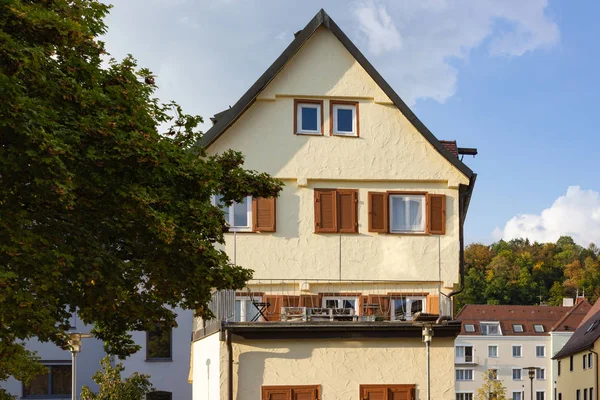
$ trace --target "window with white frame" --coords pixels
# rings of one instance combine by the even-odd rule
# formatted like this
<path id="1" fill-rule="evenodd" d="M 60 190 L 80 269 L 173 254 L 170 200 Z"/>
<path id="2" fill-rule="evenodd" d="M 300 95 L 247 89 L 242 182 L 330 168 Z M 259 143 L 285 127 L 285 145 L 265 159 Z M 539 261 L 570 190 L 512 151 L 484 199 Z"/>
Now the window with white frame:
<path id="1" fill-rule="evenodd" d="M 521 333 L 525 330 L 523 330 L 523 325 L 521 324 L 514 324 L 512 325 L 514 333 Z"/>
<path id="2" fill-rule="evenodd" d="M 252 231 L 252 197 L 250 196 L 246 197 L 243 202 L 239 203 L 235 202 L 229 206 L 223 204 L 221 196 L 217 195 L 212 198 L 213 205 L 217 206 L 223 211 L 225 220 L 231 232 L 232 231 Z"/>
<path id="3" fill-rule="evenodd" d="M 392 298 L 391 316 L 391 320 L 412 320 L 415 314 L 419 312 L 423 312 L 425 310 L 425 306 L 426 298 L 423 296 L 408 296 L 410 297 Z"/>
<path id="4" fill-rule="evenodd" d="M 513 345 L 512 348 L 512 357 L 514 358 L 518 358 L 522 357 L 522 346 L 520 345 Z"/>
<path id="5" fill-rule="evenodd" d="M 541 333 L 545 332 L 544 326 L 540 324 L 534 324 L 534 331 L 537 333 Z"/>
<path id="6" fill-rule="evenodd" d="M 425 195 L 399 194 L 389 194 L 389 201 L 390 229 L 391 233 L 420 233 L 425 232 Z"/>
<path id="7" fill-rule="evenodd" d="M 588 369 L 592 368 L 592 353 L 591 353 L 589 354 L 588 355 Z"/>
<path id="8" fill-rule="evenodd" d="M 455 350 L 456 360 L 454 360 L 458 363 L 464 362 L 465 363 L 469 363 L 473 362 L 473 346 L 456 346 Z"/>
<path id="9" fill-rule="evenodd" d="M 522 369 L 520 368 L 513 368 L 512 371 L 512 379 L 515 380 L 522 380 Z"/>
<path id="10" fill-rule="evenodd" d="M 475 332 L 475 328 L 474 324 L 465 324 L 464 326 L 465 332 L 471 333 Z"/>
<path id="11" fill-rule="evenodd" d="M 539 368 L 537 369 L 536 370 L 536 379 L 539 380 L 545 380 L 545 369 L 543 368 Z"/>
<path id="12" fill-rule="evenodd" d="M 512 400 L 523 400 L 523 393 L 521 392 L 512 392 Z"/>
<path id="13" fill-rule="evenodd" d="M 296 108 L 295 112 L 296 118 L 296 134 L 320 135 L 323 134 L 322 129 L 322 101 L 296 101 Z"/>
<path id="14" fill-rule="evenodd" d="M 456 380 L 458 381 L 473 380 L 473 369 L 457 369 L 455 370 L 456 376 Z"/>
<path id="15" fill-rule="evenodd" d="M 488 345 L 488 357 L 493 358 L 497 358 L 498 356 L 498 345 Z"/>
<path id="16" fill-rule="evenodd" d="M 326 308 L 341 309 L 353 309 L 355 314 L 358 314 L 358 298 L 349 296 L 323 296 L 322 307 Z"/>
<path id="17" fill-rule="evenodd" d="M 536 345 L 536 357 L 545 357 L 545 346 L 543 345 Z"/>
<path id="18" fill-rule="evenodd" d="M 473 400 L 473 393 L 471 392 L 456 392 L 456 395 L 455 400 Z"/>
<path id="19" fill-rule="evenodd" d="M 536 400 L 545 400 L 545 391 L 536 391 Z"/>
<path id="20" fill-rule="evenodd" d="M 358 136 L 358 102 L 349 102 L 331 101 L 332 135 L 349 136 Z"/>
<path id="21" fill-rule="evenodd" d="M 256 302 L 262 302 L 262 297 L 256 297 L 236 296 L 235 303 L 235 322 L 250 322 L 258 319 L 259 312 L 258 309 L 254 304 Z"/>
<path id="22" fill-rule="evenodd" d="M 502 333 L 499 322 L 482 322 L 480 323 L 481 329 L 481 334 L 485 336 L 495 336 L 502 335 Z"/>

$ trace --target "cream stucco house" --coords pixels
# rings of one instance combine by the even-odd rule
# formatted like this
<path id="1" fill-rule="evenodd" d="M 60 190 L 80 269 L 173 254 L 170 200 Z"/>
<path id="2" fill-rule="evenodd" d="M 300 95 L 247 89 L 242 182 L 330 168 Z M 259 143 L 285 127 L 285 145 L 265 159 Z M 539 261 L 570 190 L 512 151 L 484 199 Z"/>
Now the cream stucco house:
<path id="1" fill-rule="evenodd" d="M 452 296 L 462 287 L 463 227 L 476 176 L 458 157 L 477 150 L 457 147 L 455 142 L 440 142 L 413 113 L 334 22 L 322 9 L 295 38 L 282 54 L 232 108 L 216 115 L 201 143 L 210 155 L 232 149 L 244 152 L 247 168 L 269 173 L 286 183 L 278 199 L 248 199 L 225 210 L 230 229 L 224 250 L 235 263 L 254 270 L 254 277 L 245 290 L 214 293 L 211 307 L 217 318 L 195 323 L 191 374 L 194 400 L 299 399 L 454 399 L 454 339 L 460 330 L 460 323 L 452 320 Z"/>

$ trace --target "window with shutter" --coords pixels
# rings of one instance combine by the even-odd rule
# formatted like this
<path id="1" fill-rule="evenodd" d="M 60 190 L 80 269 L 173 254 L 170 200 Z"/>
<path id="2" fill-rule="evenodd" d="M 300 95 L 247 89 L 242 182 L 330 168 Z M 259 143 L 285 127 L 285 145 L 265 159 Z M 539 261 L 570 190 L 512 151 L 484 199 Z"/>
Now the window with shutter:
<path id="1" fill-rule="evenodd" d="M 368 195 L 368 228 L 369 232 L 381 232 L 383 233 L 388 232 L 388 202 L 387 193 L 383 192 L 369 192 Z"/>
<path id="2" fill-rule="evenodd" d="M 350 189 L 337 189 L 338 199 L 338 207 L 339 213 L 338 222 L 339 232 L 344 233 L 357 233 L 358 231 L 357 211 L 358 201 L 358 191 Z"/>
<path id="3" fill-rule="evenodd" d="M 320 400 L 320 385 L 300 385 L 296 386 L 262 386 L 262 400 Z"/>
<path id="4" fill-rule="evenodd" d="M 315 233 L 358 233 L 358 191 L 354 189 L 315 189 Z"/>
<path id="5" fill-rule="evenodd" d="M 415 385 L 402 384 L 394 385 L 360 385 L 359 391 L 361 400 L 414 400 L 415 394 Z"/>
<path id="6" fill-rule="evenodd" d="M 427 212 L 428 224 L 428 233 L 433 234 L 438 234 L 442 235 L 445 234 L 446 222 L 446 196 L 437 194 L 428 194 L 427 197 L 428 208 Z"/>
<path id="7" fill-rule="evenodd" d="M 253 227 L 253 231 L 260 232 L 276 232 L 276 200 L 273 196 L 272 198 L 254 198 L 252 204 Z"/>

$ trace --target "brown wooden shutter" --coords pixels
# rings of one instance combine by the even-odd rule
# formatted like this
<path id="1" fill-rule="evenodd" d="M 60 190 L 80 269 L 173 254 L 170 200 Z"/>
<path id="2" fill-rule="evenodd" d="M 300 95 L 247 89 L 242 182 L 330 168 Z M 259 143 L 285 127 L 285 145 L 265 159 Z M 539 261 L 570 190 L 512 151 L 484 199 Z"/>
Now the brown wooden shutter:
<path id="1" fill-rule="evenodd" d="M 428 233 L 433 234 L 438 234 L 442 235 L 445 234 L 446 224 L 446 196 L 437 194 L 427 194 L 427 219 Z"/>
<path id="2" fill-rule="evenodd" d="M 390 308 L 390 295 L 368 295 L 368 303 L 364 307 L 367 309 L 368 315 L 373 315 L 377 317 L 382 318 L 385 320 L 389 320 L 391 311 Z"/>
<path id="3" fill-rule="evenodd" d="M 292 390 L 292 400 L 319 400 L 319 387 L 305 387 L 307 388 L 299 387 L 293 387 Z"/>
<path id="4" fill-rule="evenodd" d="M 412 400 L 413 398 L 413 389 L 407 385 L 405 386 L 407 387 L 392 387 L 388 389 L 388 395 L 387 400 Z"/>
<path id="5" fill-rule="evenodd" d="M 337 194 L 336 190 L 330 189 L 315 189 L 315 233 L 333 233 L 337 232 Z"/>
<path id="6" fill-rule="evenodd" d="M 286 387 L 275 388 L 277 387 L 262 387 L 262 400 L 291 400 L 291 390 Z"/>
<path id="7" fill-rule="evenodd" d="M 434 314 L 438 314 L 439 316 L 439 296 L 437 295 L 428 295 L 426 299 L 426 307 L 427 313 Z"/>
<path id="8" fill-rule="evenodd" d="M 369 208 L 368 213 L 368 232 L 388 232 L 388 195 L 384 192 L 369 192 L 368 195 Z"/>
<path id="9" fill-rule="evenodd" d="M 270 198 L 253 198 L 252 208 L 253 226 L 253 231 L 262 232 L 276 232 L 276 200 L 274 196 Z"/>
<path id="10" fill-rule="evenodd" d="M 360 386 L 360 400 L 387 400 L 386 395 L 386 387 L 368 387 Z"/>
<path id="11" fill-rule="evenodd" d="M 338 224 L 339 232 L 344 233 L 358 233 L 358 191 L 354 189 L 337 189 L 338 197 Z"/>
<path id="12" fill-rule="evenodd" d="M 301 385 L 297 386 L 262 386 L 262 400 L 320 400 L 320 385 Z"/>
<path id="13" fill-rule="evenodd" d="M 300 301 L 299 306 L 302 307 L 313 308 L 317 307 L 321 307 L 321 303 L 319 301 L 319 296 L 317 295 L 300 295 Z"/>
<path id="14" fill-rule="evenodd" d="M 281 307 L 284 307 L 284 297 L 282 296 L 270 295 L 266 295 L 264 301 L 270 304 L 269 305 L 266 310 L 265 315 L 268 321 L 281 321 Z"/>
<path id="15" fill-rule="evenodd" d="M 360 400 L 414 400 L 415 394 L 415 385 L 402 384 L 396 385 L 392 384 L 388 385 L 382 384 L 384 385 L 360 385 Z"/>

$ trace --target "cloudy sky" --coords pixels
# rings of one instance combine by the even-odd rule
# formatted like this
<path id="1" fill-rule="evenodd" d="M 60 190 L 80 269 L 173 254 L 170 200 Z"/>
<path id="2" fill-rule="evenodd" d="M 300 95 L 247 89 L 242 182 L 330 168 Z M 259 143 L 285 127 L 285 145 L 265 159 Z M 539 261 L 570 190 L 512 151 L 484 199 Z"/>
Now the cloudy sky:
<path id="1" fill-rule="evenodd" d="M 600 92 L 600 60 L 597 41 L 600 31 L 596 18 L 600 11 L 600 2 L 585 0 L 570 2 L 551 0 L 364 0 L 331 1 L 233 0 L 113 0 L 114 7 L 108 19 L 109 32 L 105 39 L 110 53 L 119 59 L 130 53 L 158 75 L 159 95 L 164 100 L 177 100 L 190 113 L 203 115 L 205 119 L 233 104 L 264 71 L 293 39 L 293 33 L 304 27 L 322 6 L 439 139 L 457 139 L 461 146 L 478 148 L 480 154 L 467 162 L 479 175 L 466 226 L 466 240 L 489 243 L 500 238 L 526 237 L 540 241 L 553 241 L 563 234 L 571 234 L 581 244 L 600 243 L 600 198 L 599 193 L 600 130 L 597 123 Z"/>

